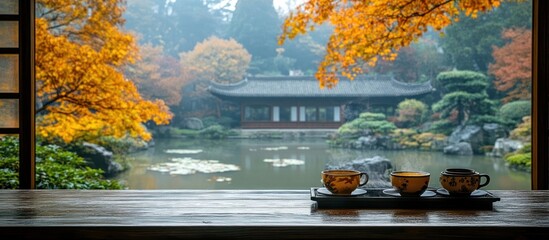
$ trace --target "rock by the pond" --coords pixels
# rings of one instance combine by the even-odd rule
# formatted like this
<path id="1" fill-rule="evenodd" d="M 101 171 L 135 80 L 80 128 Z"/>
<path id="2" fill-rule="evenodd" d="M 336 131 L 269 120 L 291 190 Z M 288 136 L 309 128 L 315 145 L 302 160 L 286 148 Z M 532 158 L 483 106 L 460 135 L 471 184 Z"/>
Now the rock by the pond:
<path id="1" fill-rule="evenodd" d="M 345 162 L 337 165 L 327 164 L 325 168 L 328 169 L 350 169 L 368 173 L 369 177 L 369 180 L 365 187 L 372 188 L 386 188 L 391 187 L 390 178 L 390 173 L 393 168 L 391 161 L 387 159 L 380 156 L 375 156 L 371 158 L 358 159 Z"/>
<path id="2" fill-rule="evenodd" d="M 501 138 L 506 136 L 506 131 L 501 125 L 493 123 L 482 124 L 482 127 L 476 125 L 472 125 L 460 126 L 455 129 L 448 138 L 448 142 L 449 146 L 455 145 L 462 142 L 468 142 L 474 154 L 480 154 L 484 153 L 483 149 L 485 146 L 492 145 L 496 139 Z M 449 149 L 455 149 L 455 146 L 454 146 Z M 463 153 L 458 155 L 464 155 Z"/>
<path id="3" fill-rule="evenodd" d="M 192 118 L 185 118 L 185 126 L 190 129 L 197 130 L 203 129 L 204 127 L 202 120 L 198 119 L 200 118 L 190 117 Z"/>
<path id="4" fill-rule="evenodd" d="M 508 136 L 507 132 L 504 127 L 499 124 L 493 123 L 485 123 L 482 128 L 485 133 L 484 135 L 484 139 L 486 144 L 492 144 L 498 140 L 500 138 L 504 138 Z"/>
<path id="5" fill-rule="evenodd" d="M 452 155 L 473 155 L 473 151 L 470 143 L 466 142 L 461 142 L 447 146 L 443 149 L 443 153 L 445 154 Z"/>
<path id="6" fill-rule="evenodd" d="M 112 160 L 114 154 L 103 147 L 92 143 L 84 142 L 81 148 L 76 150 L 77 154 L 85 159 L 92 168 L 98 168 L 104 170 L 104 175 L 108 177 L 113 176 L 123 171 L 124 169 L 122 165 Z"/>
<path id="7" fill-rule="evenodd" d="M 521 141 L 504 138 L 498 138 L 495 143 L 491 153 L 490 152 L 490 156 L 499 157 L 503 157 L 505 154 L 510 153 L 522 148 L 523 147 L 523 143 Z"/>

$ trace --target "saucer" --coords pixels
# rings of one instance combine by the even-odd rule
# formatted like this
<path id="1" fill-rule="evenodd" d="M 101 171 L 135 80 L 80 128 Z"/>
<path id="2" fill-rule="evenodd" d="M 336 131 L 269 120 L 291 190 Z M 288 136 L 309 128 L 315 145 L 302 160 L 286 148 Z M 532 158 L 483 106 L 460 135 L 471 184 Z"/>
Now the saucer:
<path id="1" fill-rule="evenodd" d="M 402 197 L 396 190 L 391 188 L 392 189 L 387 189 L 383 190 L 383 193 L 388 195 L 398 197 Z M 436 193 L 432 191 L 427 190 L 419 197 L 431 197 L 436 195 Z"/>
<path id="2" fill-rule="evenodd" d="M 334 194 L 329 191 L 326 188 L 322 187 L 324 188 L 319 188 L 318 187 L 317 192 L 324 195 L 335 196 L 343 196 L 341 197 L 350 196 L 356 196 L 366 194 L 367 192 L 366 190 L 357 188 L 350 194 Z"/>
<path id="3" fill-rule="evenodd" d="M 489 194 L 486 191 L 482 190 L 475 190 L 468 196 L 462 196 L 465 197 L 478 197 L 483 196 Z M 440 188 L 436 190 L 437 193 L 446 196 L 450 196 L 449 192 L 445 189 L 444 188 Z M 459 197 L 461 197 L 460 195 Z"/>

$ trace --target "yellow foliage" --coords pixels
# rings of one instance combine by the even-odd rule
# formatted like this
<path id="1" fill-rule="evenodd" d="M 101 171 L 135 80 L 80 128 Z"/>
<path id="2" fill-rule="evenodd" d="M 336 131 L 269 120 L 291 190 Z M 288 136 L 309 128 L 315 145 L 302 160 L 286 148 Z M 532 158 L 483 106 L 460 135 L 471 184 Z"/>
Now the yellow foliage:
<path id="1" fill-rule="evenodd" d="M 186 52 L 180 54 L 180 61 L 181 67 L 193 77 L 200 76 L 200 78 L 220 83 L 232 83 L 241 81 L 245 74 L 251 60 L 251 56 L 242 45 L 233 39 L 226 40 L 215 37 L 211 37 L 197 44 L 192 51 Z"/>
<path id="2" fill-rule="evenodd" d="M 119 25 L 124 21 L 121 17 L 123 0 L 82 1 L 76 0 L 38 0 L 36 26 L 36 56 L 37 102 L 40 106 L 37 110 L 37 133 L 46 138 L 59 138 L 68 143 L 77 139 L 92 140 L 101 136 L 113 136 L 119 138 L 127 136 L 148 140 L 152 137 L 143 124 L 151 120 L 158 124 L 167 124 L 173 116 L 162 100 L 147 101 L 142 98 L 133 83 L 125 79 L 121 69 L 124 65 L 134 62 L 136 57 L 136 47 L 132 36 L 119 30 Z"/>
<path id="3" fill-rule="evenodd" d="M 337 73 L 351 78 L 367 70 L 362 65 L 375 66 L 380 56 L 383 60 L 394 60 L 399 49 L 408 45 L 423 35 L 430 28 L 440 31 L 445 27 L 458 20 L 459 13 L 463 12 L 470 17 L 476 17 L 478 12 L 489 11 L 500 5 L 500 0 L 345 0 L 341 1 L 325 0 L 307 0 L 286 18 L 283 24 L 283 31 L 279 38 L 279 44 L 283 44 L 286 39 L 292 39 L 299 35 L 313 30 L 315 26 L 327 22 L 334 26 L 334 30 L 326 46 L 326 55 L 321 63 L 315 76 L 319 81 L 320 87 L 326 87 L 331 88 L 338 83 Z"/>
<path id="4" fill-rule="evenodd" d="M 137 87 L 141 95 L 146 99 L 161 99 L 167 104 L 171 106 L 177 105 L 181 101 L 181 97 L 182 88 L 186 83 L 190 81 L 190 76 L 180 69 L 178 59 L 165 54 L 162 46 L 153 46 L 149 44 L 139 46 L 140 57 L 135 63 L 128 66 L 125 70 L 126 75 Z"/>

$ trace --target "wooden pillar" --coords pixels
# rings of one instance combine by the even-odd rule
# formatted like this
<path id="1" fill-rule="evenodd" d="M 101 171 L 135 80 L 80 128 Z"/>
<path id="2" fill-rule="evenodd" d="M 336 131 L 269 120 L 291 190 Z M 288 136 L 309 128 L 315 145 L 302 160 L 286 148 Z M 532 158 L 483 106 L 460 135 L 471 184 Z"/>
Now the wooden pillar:
<path id="1" fill-rule="evenodd" d="M 532 183 L 532 189 L 537 190 L 549 190 L 549 185 L 549 115 L 548 94 L 549 64 L 547 54 L 549 50 L 549 28 L 547 10 L 549 12 L 548 1 L 533 0 L 533 55 L 532 94 L 532 169 L 531 173 Z"/>

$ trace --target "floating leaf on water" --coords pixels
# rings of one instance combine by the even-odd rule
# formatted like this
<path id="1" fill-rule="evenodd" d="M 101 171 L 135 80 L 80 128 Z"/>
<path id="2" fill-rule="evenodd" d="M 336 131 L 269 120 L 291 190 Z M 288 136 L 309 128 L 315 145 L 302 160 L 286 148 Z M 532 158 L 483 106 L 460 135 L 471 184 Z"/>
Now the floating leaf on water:
<path id="1" fill-rule="evenodd" d="M 304 165 L 305 163 L 305 161 L 297 159 L 264 159 L 263 161 L 268 163 L 272 163 L 272 166 L 275 167 L 285 167 L 291 165 Z"/>
<path id="2" fill-rule="evenodd" d="M 165 150 L 166 153 L 179 154 L 197 154 L 203 152 L 203 150 L 201 149 L 169 149 Z"/>
<path id="3" fill-rule="evenodd" d="M 219 176 L 215 176 L 209 179 L 208 180 L 208 181 L 223 182 L 231 182 L 232 180 L 232 178 L 228 177 Z"/>
<path id="4" fill-rule="evenodd" d="M 286 150 L 289 148 L 285 146 L 281 146 L 279 147 L 269 147 L 261 148 L 261 150 L 271 151 Z"/>
<path id="5" fill-rule="evenodd" d="M 162 172 L 168 172 L 173 175 L 186 175 L 198 173 L 212 173 L 234 171 L 239 171 L 240 167 L 236 165 L 220 163 L 218 160 L 206 160 L 194 159 L 187 157 L 183 158 L 173 158 L 171 162 L 161 163 L 153 165 L 147 168 L 148 170 Z"/>

